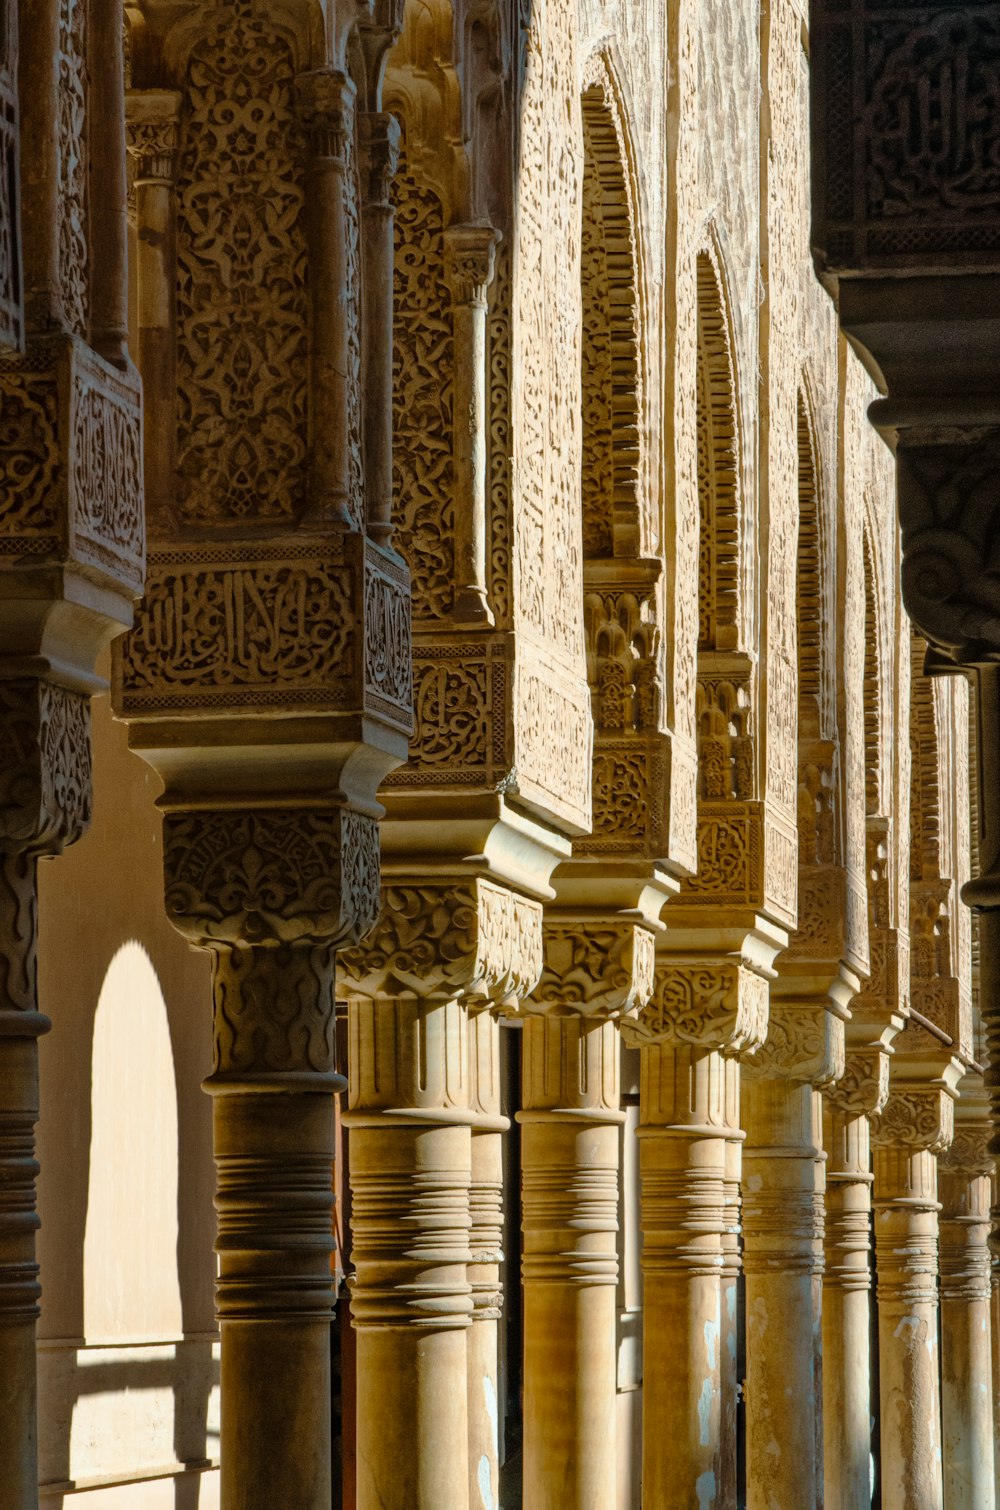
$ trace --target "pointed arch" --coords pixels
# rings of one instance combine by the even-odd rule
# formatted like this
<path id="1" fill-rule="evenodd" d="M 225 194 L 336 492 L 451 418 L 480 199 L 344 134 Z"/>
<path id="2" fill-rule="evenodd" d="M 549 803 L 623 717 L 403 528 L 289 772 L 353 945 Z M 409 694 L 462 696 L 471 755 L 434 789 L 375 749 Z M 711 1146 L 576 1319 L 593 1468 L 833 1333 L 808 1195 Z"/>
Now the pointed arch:
<path id="1" fill-rule="evenodd" d="M 797 552 L 796 596 L 797 642 L 800 732 L 804 707 L 816 709 L 816 734 L 821 732 L 825 685 L 823 637 L 826 611 L 822 561 L 823 553 L 821 510 L 813 431 L 804 393 L 800 390 L 797 402 L 798 492 L 799 518 Z"/>
<path id="2" fill-rule="evenodd" d="M 926 643 L 914 633 L 911 638 L 910 740 L 911 748 L 911 799 L 910 876 L 913 883 L 940 878 L 942 857 L 940 758 L 936 710 L 932 682 L 923 670 Z"/>
<path id="3" fill-rule="evenodd" d="M 836 857 L 835 794 L 837 750 L 834 725 L 828 715 L 829 648 L 825 641 L 831 619 L 827 605 L 825 540 L 814 429 L 805 391 L 800 388 L 797 400 L 798 487 L 798 522 L 796 575 L 797 669 L 798 697 L 798 819 L 800 876 L 808 867 L 833 864 Z"/>
<path id="4" fill-rule="evenodd" d="M 741 546 L 743 518 L 737 389 L 731 327 L 716 255 L 707 249 L 697 257 L 697 434 L 700 537 L 699 602 L 699 652 L 740 649 L 743 608 Z"/>
<path id="5" fill-rule="evenodd" d="M 583 444 L 582 488 L 585 554 L 589 557 L 627 557 L 641 554 L 642 424 L 643 394 L 640 282 L 636 226 L 622 122 L 610 77 L 600 60 L 594 60 L 582 98 L 584 160 L 581 257 Z"/>
<path id="6" fill-rule="evenodd" d="M 863 535 L 865 613 L 864 664 L 864 739 L 866 816 L 870 818 L 883 815 L 884 779 L 882 741 L 883 715 L 882 689 L 883 685 L 881 623 L 879 608 L 878 583 L 870 533 L 866 522 Z"/>

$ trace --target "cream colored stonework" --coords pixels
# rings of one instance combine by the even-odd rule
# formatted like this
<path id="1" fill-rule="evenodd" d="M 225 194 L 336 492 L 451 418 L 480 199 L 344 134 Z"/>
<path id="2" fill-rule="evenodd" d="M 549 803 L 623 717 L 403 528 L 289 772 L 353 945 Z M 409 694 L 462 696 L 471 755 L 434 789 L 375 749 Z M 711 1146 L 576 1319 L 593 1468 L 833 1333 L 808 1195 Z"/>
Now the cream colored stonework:
<path id="1" fill-rule="evenodd" d="M 880 106 L 844 114 L 844 16 L 875 13 L 876 0 L 10 0 L 0 51 L 0 1510 L 862 1510 L 870 1502 L 872 1337 L 877 1335 L 881 1504 L 902 1510 L 993 1510 L 998 1302 L 986 1246 L 989 1165 L 979 978 L 994 979 L 1000 737 L 991 584 L 962 601 L 963 574 L 992 569 L 990 539 L 966 539 L 947 499 L 986 498 L 997 457 L 985 377 L 958 442 L 984 448 L 973 483 L 942 480 L 961 367 L 911 394 L 907 367 L 865 305 L 865 261 L 910 213 L 905 132 L 884 132 L 860 188 L 850 151 L 831 177 L 824 141 L 849 128 L 869 134 L 923 86 L 904 23 L 871 72 Z M 869 422 L 876 375 L 902 394 L 899 518 L 891 450 Z M 895 206 L 867 240 L 842 205 Z M 892 442 L 896 409 L 871 410 Z"/>

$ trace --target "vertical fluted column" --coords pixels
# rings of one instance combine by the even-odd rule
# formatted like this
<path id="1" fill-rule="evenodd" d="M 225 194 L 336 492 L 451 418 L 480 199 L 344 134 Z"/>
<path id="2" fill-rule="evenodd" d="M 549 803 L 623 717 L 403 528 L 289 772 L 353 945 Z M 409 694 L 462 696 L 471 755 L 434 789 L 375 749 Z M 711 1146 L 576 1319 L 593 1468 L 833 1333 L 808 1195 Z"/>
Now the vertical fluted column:
<path id="1" fill-rule="evenodd" d="M 493 623 L 487 599 L 486 564 L 486 471 L 487 453 L 486 338 L 489 286 L 493 276 L 497 233 L 491 226 L 463 225 L 450 227 L 446 233 L 446 271 L 453 298 L 452 314 L 455 357 L 454 386 L 453 467 L 456 491 L 455 588 L 453 615 L 458 622 Z"/>
<path id="2" fill-rule="evenodd" d="M 744 1071 L 742 1101 L 747 1137 L 743 1158 L 743 1220 L 747 1331 L 747 1505 L 753 1510 L 816 1504 L 823 1470 L 816 1454 L 818 1400 L 816 1396 L 815 1329 L 819 1320 L 816 1291 L 822 1272 L 822 1207 L 816 1191 L 816 1161 L 822 1150 L 818 1143 L 814 1101 L 819 1095 L 808 1082 L 752 1076 Z"/>
<path id="3" fill-rule="evenodd" d="M 684 1507 L 696 1492 L 699 1505 L 721 1505 L 722 1459 L 731 1454 L 735 1469 L 735 1380 L 731 1403 L 722 1387 L 729 1323 L 724 1286 L 724 1242 L 729 1109 L 726 1096 L 727 1064 L 719 1052 L 669 1044 L 652 1044 L 641 1049 L 640 1140 L 644 1353 L 643 1501 L 651 1506 Z M 725 1275 L 733 1290 L 732 1328 L 735 1332 L 735 1276 Z M 732 1441 L 722 1419 L 723 1410 L 732 1414 Z"/>
<path id="4" fill-rule="evenodd" d="M 619 1144 L 621 1123 L 617 1024 L 576 1015 L 527 1018 L 524 1025 L 521 1127 L 524 1343 L 524 1499 L 536 1510 L 603 1510 L 614 1503 L 617 1490 L 616 1419 L 616 1314 Z"/>
<path id="5" fill-rule="evenodd" d="M 742 1270 L 741 1234 L 742 1230 L 742 1158 L 745 1135 L 740 1127 L 740 1059 L 726 1057 L 722 1063 L 726 1079 L 727 1125 L 731 1130 L 725 1144 L 724 1202 L 722 1240 L 722 1338 L 720 1346 L 720 1424 L 719 1507 L 729 1507 L 736 1503 L 738 1491 L 737 1456 L 737 1410 L 740 1385 L 739 1368 L 738 1288 Z"/>
<path id="6" fill-rule="evenodd" d="M 881 1474 L 883 1502 L 903 1510 L 939 1510 L 943 1502 L 941 1448 L 938 1336 L 938 1212 L 936 1151 L 946 1145 L 951 1133 L 952 1099 L 935 1088 L 891 1090 L 884 1110 L 872 1127 L 879 1348 Z"/>
<path id="7" fill-rule="evenodd" d="M 475 1116 L 471 1134 L 470 1245 L 469 1281 L 472 1295 L 472 1323 L 467 1336 L 470 1510 L 494 1510 L 499 1504 L 498 1329 L 503 1299 L 501 1281 L 503 1206 L 503 1135 L 510 1123 L 500 1112 L 500 1025 L 490 1011 L 478 1011 L 470 1019 L 470 1095 Z"/>
<path id="8" fill-rule="evenodd" d="M 844 1020 L 829 996 L 798 1002 L 772 1000 L 767 1041 L 744 1069 L 742 1093 L 743 1120 L 747 1135 L 743 1158 L 743 1220 L 747 1331 L 747 1505 L 752 1510 L 823 1502 L 822 1381 L 822 1314 L 824 1153 L 822 1143 L 822 1107 L 819 1089 L 844 1073 Z"/>
<path id="9" fill-rule="evenodd" d="M 615 1503 L 617 1492 L 616 1412 L 617 1356 L 618 1205 L 621 1126 L 618 1019 L 646 1003 L 653 985 L 654 945 L 652 932 L 614 916 L 606 920 L 555 913 L 545 919 L 543 972 L 529 1004 L 523 1030 L 521 1127 L 524 1335 L 524 1500 L 538 1510 L 598 1510 Z"/>
<path id="10" fill-rule="evenodd" d="M 287 807 L 167 813 L 164 832 L 166 909 L 174 925 L 213 956 L 214 1066 L 205 1088 L 212 1097 L 217 1184 L 217 1303 L 222 1349 L 222 1504 L 225 1510 L 260 1510 L 284 1503 L 306 1510 L 328 1510 L 331 1493 L 330 1414 L 330 1328 L 333 1312 L 333 1093 L 345 1085 L 334 1066 L 334 946 L 371 926 L 378 903 L 376 821 L 350 812 Z"/>
<path id="11" fill-rule="evenodd" d="M 874 1049 L 870 1054 L 849 1053 L 844 1077 L 824 1092 L 824 1145 L 827 1153 L 822 1334 L 823 1348 L 824 1510 L 851 1510 L 868 1502 L 871 1490 L 871 1379 L 870 1354 L 871 1259 L 870 1250 L 871 1187 L 870 1116 L 880 1111 L 888 1090 L 888 1055 Z"/>
<path id="12" fill-rule="evenodd" d="M 349 76 L 334 70 L 319 70 L 299 76 L 296 82 L 299 113 L 306 132 L 309 151 L 307 189 L 309 235 L 310 292 L 312 305 L 311 388 L 312 421 L 308 519 L 313 525 L 352 523 L 349 465 L 349 352 L 345 292 L 349 285 L 347 247 L 347 141 L 353 129 L 355 88 Z"/>
<path id="13" fill-rule="evenodd" d="M 470 1425 L 477 1436 L 484 1427 L 479 1411 L 470 1414 L 470 1360 L 483 1369 L 498 1311 L 499 1195 L 495 1143 L 503 1124 L 492 1112 L 497 1099 L 495 1026 L 486 1014 L 470 1024 L 470 1005 L 479 1014 L 514 1004 L 535 983 L 541 968 L 541 906 L 491 882 L 473 878 L 449 885 L 398 879 L 384 888 L 381 924 L 363 947 L 340 953 L 339 988 L 349 1001 L 349 1108 L 353 1275 L 351 1309 L 357 1336 L 357 1510 L 444 1510 L 479 1510 L 479 1466 L 485 1454 L 492 1474 L 495 1451 L 477 1444 L 479 1462 L 470 1463 Z"/>
<path id="14" fill-rule="evenodd" d="M 435 1510 L 446 1505 L 461 1510 L 469 1504 L 467 1335 L 473 1315 L 470 1263 L 471 1108 L 469 1102 L 468 1009 L 459 999 L 406 997 L 369 1001 L 351 997 L 349 1009 L 349 1107 L 353 1277 L 350 1304 L 357 1335 L 357 1510 Z"/>
<path id="15" fill-rule="evenodd" d="M 127 143 L 133 163 L 133 179 L 136 201 L 136 271 L 138 359 L 143 378 L 143 426 L 144 469 L 148 514 L 151 530 L 163 527 L 175 485 L 176 421 L 176 160 L 180 95 L 172 90 L 131 91 L 127 99 Z"/>
<path id="16" fill-rule="evenodd" d="M 643 1496 L 649 1507 L 729 1507 L 736 1501 L 737 1287 L 739 1274 L 740 1076 L 739 1052 L 758 1046 L 767 1027 L 767 977 L 737 956 L 695 963 L 658 953 L 653 994 L 636 1021 L 623 1024 L 623 1030 L 641 1050 L 640 1151 L 643 1295 Z"/>
<path id="17" fill-rule="evenodd" d="M 993 1510 L 995 1499 L 993 1436 L 991 1289 L 991 1262 L 988 1244 L 991 1161 L 986 1127 L 966 1127 L 957 1132 L 950 1149 L 939 1159 L 942 1430 L 945 1510 Z"/>
<path id="18" fill-rule="evenodd" d="M 392 529 L 392 396 L 394 213 L 390 188 L 397 168 L 400 131 L 394 116 L 383 112 L 371 112 L 360 115 L 362 182 L 362 241 L 364 276 L 364 353 L 365 357 L 364 452 L 368 531 L 377 542 L 389 545 Z"/>

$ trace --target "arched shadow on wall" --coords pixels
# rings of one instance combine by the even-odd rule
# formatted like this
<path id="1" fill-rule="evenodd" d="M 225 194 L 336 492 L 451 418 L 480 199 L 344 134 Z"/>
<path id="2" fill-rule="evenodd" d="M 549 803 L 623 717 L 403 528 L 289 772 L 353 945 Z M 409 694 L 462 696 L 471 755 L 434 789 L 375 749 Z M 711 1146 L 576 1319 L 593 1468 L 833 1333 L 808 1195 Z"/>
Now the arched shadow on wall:
<path id="1" fill-rule="evenodd" d="M 106 1430 L 109 1394 L 140 1408 L 157 1394 L 173 1421 L 160 1424 L 168 1445 L 159 1467 L 187 1465 L 172 1484 L 174 1510 L 205 1510 L 201 1471 L 218 1453 L 209 1429 L 210 1398 L 219 1381 L 212 1294 L 214 1273 L 210 1107 L 199 1087 L 210 1059 L 210 989 L 208 968 L 169 927 L 163 914 L 159 822 L 154 806 L 156 779 L 127 749 L 124 729 L 112 722 L 106 698 L 94 708 L 95 814 L 91 832 L 54 865 L 42 867 L 40 1001 L 55 1023 L 43 1050 L 39 1253 L 44 1287 L 40 1331 L 40 1462 L 45 1510 L 58 1505 L 86 1462 L 87 1434 Z M 114 1462 L 106 1441 L 99 1452 L 101 1477 L 130 1474 L 135 1462 Z"/>

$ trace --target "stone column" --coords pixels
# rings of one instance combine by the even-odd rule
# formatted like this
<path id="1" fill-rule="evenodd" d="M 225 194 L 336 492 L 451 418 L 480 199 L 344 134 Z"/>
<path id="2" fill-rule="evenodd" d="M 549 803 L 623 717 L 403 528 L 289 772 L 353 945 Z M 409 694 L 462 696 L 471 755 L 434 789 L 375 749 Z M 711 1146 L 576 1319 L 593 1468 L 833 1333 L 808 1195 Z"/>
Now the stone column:
<path id="1" fill-rule="evenodd" d="M 457 225 L 446 231 L 446 272 L 453 297 L 452 317 L 455 356 L 453 445 L 456 498 L 455 585 L 453 615 L 458 622 L 493 624 L 487 599 L 486 562 L 486 471 L 487 461 L 486 340 L 489 286 L 492 281 L 498 232 L 486 225 Z"/>
<path id="2" fill-rule="evenodd" d="M 312 306 L 311 378 L 312 430 L 308 522 L 317 525 L 354 524 L 350 492 L 349 447 L 350 386 L 348 336 L 345 294 L 349 286 L 347 243 L 348 141 L 354 127 L 355 86 L 347 75 L 328 68 L 300 75 L 296 82 L 298 109 L 306 134 L 309 152 L 307 191 L 310 245 L 310 291 Z"/>
<path id="3" fill-rule="evenodd" d="M 472 1087 L 469 1004 L 480 1008 L 524 994 L 541 968 L 541 907 L 483 879 L 420 886 L 400 880 L 384 888 L 382 922 L 366 946 L 340 955 L 340 989 L 349 1000 L 349 1106 L 353 1276 L 351 1309 L 357 1336 L 357 1510 L 467 1510 L 470 1504 L 469 1423 L 469 1333 L 474 1327 L 474 1282 L 482 1277 L 472 1261 L 472 1129 L 486 1130 Z"/>
<path id="4" fill-rule="evenodd" d="M 546 921 L 544 970 L 523 1027 L 521 1128 L 524 1342 L 524 1500 L 536 1510 L 606 1510 L 617 1498 L 616 1406 L 617 1360 L 618 1200 L 621 1126 L 618 1027 L 614 1017 L 646 1001 L 652 984 L 654 936 L 644 928 L 609 924 Z"/>
<path id="5" fill-rule="evenodd" d="M 870 1244 L 871 1186 L 870 1116 L 881 1110 L 888 1092 L 888 1055 L 877 1050 L 848 1052 L 844 1076 L 824 1091 L 824 1144 L 827 1156 L 826 1179 L 822 1338 L 823 1350 L 824 1510 L 852 1510 L 869 1502 L 871 1493 Z"/>
<path id="6" fill-rule="evenodd" d="M 171 90 L 130 91 L 127 100 L 128 149 L 132 158 L 136 208 L 136 269 L 138 358 L 143 377 L 143 438 L 147 515 L 151 530 L 162 527 L 175 484 L 176 446 L 176 202 L 175 181 L 180 94 Z"/>
<path id="7" fill-rule="evenodd" d="M 943 1503 L 940 1420 L 937 1269 L 938 1245 L 937 1152 L 946 1146 L 952 1134 L 953 1103 L 948 1093 L 931 1086 L 908 1086 L 892 1088 L 883 1112 L 873 1123 L 875 1236 L 878 1285 L 881 1475 L 883 1502 L 903 1510 L 939 1510 Z"/>
<path id="8" fill-rule="evenodd" d="M 743 1165 L 743 1261 L 746 1278 L 746 1356 L 747 1508 L 816 1503 L 822 1468 L 815 1453 L 817 1409 L 813 1331 L 817 1321 L 815 1289 L 821 1270 L 822 1219 L 817 1207 L 815 1164 L 820 1151 L 815 1126 L 814 1089 L 807 1083 L 745 1078 L 742 1097 L 747 1133 Z"/>
<path id="9" fill-rule="evenodd" d="M 818 1087 L 843 1073 L 843 1018 L 829 1005 L 792 1005 L 786 1000 L 771 1003 L 767 1041 L 743 1069 L 742 1108 L 747 1137 L 743 1159 L 743 1221 L 747 1332 L 747 1510 L 818 1503 L 822 1500 L 821 1367 L 816 1350 L 821 1337 L 823 1249 L 822 1110 Z"/>
<path id="10" fill-rule="evenodd" d="M 993 1510 L 995 1502 L 991 1302 L 991 1260 L 988 1246 L 991 1157 L 988 1151 L 989 1127 L 961 1125 L 949 1149 L 939 1158 L 942 1429 L 945 1510 Z"/>
<path id="11" fill-rule="evenodd" d="M 368 532 L 378 543 L 389 544 L 392 531 L 392 393 L 394 213 L 390 188 L 397 168 L 400 131 L 394 116 L 378 111 L 361 114 L 362 249 L 364 273 L 364 453 Z"/>
<path id="12" fill-rule="evenodd" d="M 164 835 L 166 907 L 173 924 L 213 956 L 214 1066 L 205 1088 L 213 1098 L 215 1155 L 218 1173 L 217 1302 L 222 1344 L 222 1503 L 225 1510 L 261 1510 L 281 1504 L 324 1510 L 330 1505 L 330 1328 L 333 1312 L 333 1093 L 346 1084 L 334 1067 L 334 951 L 337 944 L 371 928 L 378 911 L 378 844 L 376 820 L 343 810 L 285 808 L 167 812 Z"/>
<path id="13" fill-rule="evenodd" d="M 494 1013 L 484 1009 L 470 1015 L 470 1099 L 473 1112 L 470 1175 L 470 1261 L 468 1276 L 472 1294 L 472 1324 L 468 1332 L 469 1510 L 495 1510 L 499 1505 L 498 1324 L 502 1313 L 500 1266 L 502 1261 L 503 1193 L 503 1137 L 510 1123 L 500 1112 L 500 1025 Z"/>
<path id="14" fill-rule="evenodd" d="M 26 1510 L 38 1504 L 35 1331 L 40 1291 L 35 1253 L 35 1181 L 34 1128 L 38 1118 L 38 1038 L 50 1028 L 49 1019 L 38 1010 L 36 963 L 37 935 L 37 862 L 39 855 L 56 852 L 80 836 L 90 819 L 89 701 L 81 695 L 31 678 L 0 680 L 0 1397 L 0 1510 Z"/>
<path id="15" fill-rule="evenodd" d="M 722 1238 L 722 1290 L 721 1311 L 723 1331 L 720 1346 L 720 1432 L 719 1507 L 735 1505 L 738 1493 L 737 1452 L 737 1410 L 740 1387 L 739 1367 L 738 1288 L 742 1270 L 742 1203 L 741 1196 L 743 1147 L 745 1134 L 740 1126 L 740 1093 L 741 1065 L 738 1057 L 723 1057 L 723 1069 L 726 1085 L 727 1124 L 732 1128 L 725 1144 L 724 1204 Z"/>
<path id="16" fill-rule="evenodd" d="M 736 1054 L 759 1043 L 767 1027 L 767 976 L 736 959 L 694 965 L 659 954 L 653 998 L 626 1032 L 641 1049 L 640 1148 L 643 1296 L 643 1485 L 648 1504 L 671 1510 L 692 1505 L 721 1508 L 736 1503 L 736 1288 L 739 1270 L 740 1066 Z"/>

